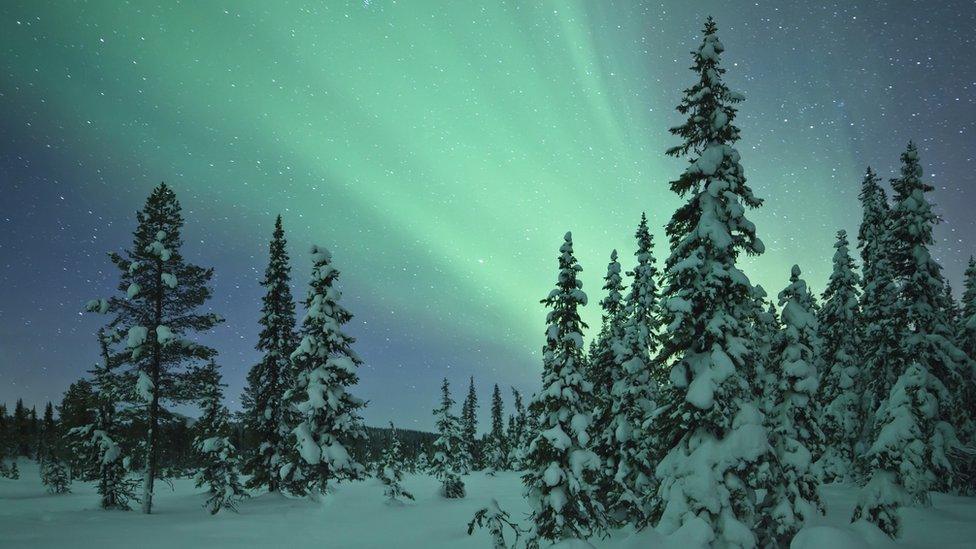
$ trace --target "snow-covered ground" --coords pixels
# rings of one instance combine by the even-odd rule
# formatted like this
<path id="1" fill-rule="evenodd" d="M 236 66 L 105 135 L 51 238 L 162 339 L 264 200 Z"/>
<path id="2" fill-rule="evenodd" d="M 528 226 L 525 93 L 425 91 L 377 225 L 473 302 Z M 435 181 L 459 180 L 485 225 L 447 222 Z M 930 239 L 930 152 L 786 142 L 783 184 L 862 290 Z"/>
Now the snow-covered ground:
<path id="1" fill-rule="evenodd" d="M 521 483 L 517 473 L 500 473 L 493 478 L 477 472 L 465 478 L 469 496 L 461 500 L 445 500 L 437 495 L 437 481 L 424 475 L 407 475 L 403 485 L 416 496 L 416 501 L 393 507 L 384 501 L 382 484 L 375 480 L 343 485 L 321 504 L 264 494 L 241 503 L 239 513 L 224 512 L 212 517 L 202 507 L 205 497 L 187 478 L 174 481 L 172 489 L 165 484 L 159 485 L 155 514 L 148 516 L 134 512 L 108 512 L 100 510 L 93 484 L 75 482 L 69 495 L 49 495 L 43 490 L 35 463 L 20 461 L 21 477 L 17 480 L 0 479 L 0 548 L 181 548 L 204 547 L 209 549 L 262 547 L 315 548 L 491 548 L 488 532 L 480 531 L 469 537 L 465 527 L 476 510 L 494 497 L 502 508 L 524 523 L 527 506 L 521 496 Z M 908 509 L 903 512 L 905 533 L 895 544 L 867 523 L 847 524 L 856 499 L 856 488 L 827 485 L 823 491 L 829 515 L 800 534 L 793 546 L 808 549 L 841 549 L 867 547 L 976 548 L 976 499 L 935 494 L 931 509 Z M 654 532 L 619 532 L 607 540 L 590 540 L 595 547 L 627 549 L 669 547 L 693 548 L 688 539 L 665 540 Z"/>

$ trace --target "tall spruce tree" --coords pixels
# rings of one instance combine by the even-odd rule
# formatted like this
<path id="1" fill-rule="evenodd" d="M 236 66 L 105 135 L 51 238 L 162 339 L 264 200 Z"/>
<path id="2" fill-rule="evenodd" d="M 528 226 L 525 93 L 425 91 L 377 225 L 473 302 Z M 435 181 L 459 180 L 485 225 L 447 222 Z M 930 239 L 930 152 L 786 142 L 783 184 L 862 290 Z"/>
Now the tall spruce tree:
<path id="1" fill-rule="evenodd" d="M 693 67 L 699 81 L 686 90 L 677 110 L 688 117 L 685 123 L 670 130 L 684 141 L 666 152 L 673 157 L 689 156 L 690 164 L 670 186 L 677 195 L 686 199 L 665 227 L 672 248 L 666 266 L 662 305 L 666 336 L 657 359 L 660 367 L 670 367 L 670 389 L 662 400 L 670 405 L 657 416 L 654 427 L 667 452 L 655 469 L 659 484 L 654 515 L 660 518 L 658 529 L 667 534 L 687 525 L 709 532 L 711 544 L 730 547 L 754 547 L 755 504 L 750 479 L 756 462 L 771 454 L 771 447 L 743 371 L 755 360 L 750 324 L 754 307 L 753 286 L 736 264 L 739 253 L 760 254 L 765 250 L 744 210 L 762 205 L 747 184 L 734 144 L 739 138 L 739 130 L 733 123 L 736 104 L 744 98 L 724 85 L 719 55 L 725 50 L 717 36 L 715 22 L 710 17 L 704 26 L 702 43 L 693 54 Z"/>
<path id="2" fill-rule="evenodd" d="M 825 449 L 823 457 L 817 462 L 817 469 L 824 483 L 851 480 L 855 448 L 860 432 L 860 389 L 863 385 L 858 357 L 861 346 L 859 321 L 860 317 L 858 286 L 859 282 L 849 250 L 846 231 L 840 230 L 837 234 L 833 259 L 833 270 L 823 295 L 823 305 L 818 314 L 819 335 L 822 342 L 823 372 L 819 399 L 824 411 L 821 425 L 825 438 Z"/>
<path id="3" fill-rule="evenodd" d="M 632 281 L 625 303 L 620 337 L 614 341 L 615 363 L 620 364 L 620 373 L 612 388 L 612 418 L 610 423 L 613 429 L 616 467 L 609 490 L 611 503 L 608 510 L 616 520 L 642 527 L 648 519 L 655 481 L 654 468 L 662 453 L 655 431 L 651 427 L 652 416 L 660 401 L 660 383 L 667 378 L 653 370 L 652 357 L 658 351 L 659 321 L 659 275 L 653 255 L 653 239 L 648 229 L 646 216 L 642 214 L 635 236 L 637 243 L 637 264 L 630 274 Z"/>
<path id="4" fill-rule="evenodd" d="M 434 443 L 434 454 L 430 464 L 432 475 L 441 482 L 441 494 L 446 498 L 452 499 L 465 497 L 465 487 L 461 478 L 465 471 L 465 452 L 461 434 L 461 427 L 457 417 L 452 412 L 454 401 L 450 395 L 448 379 L 444 378 L 441 390 L 441 405 L 433 411 L 436 419 L 436 425 L 438 436 Z"/>
<path id="5" fill-rule="evenodd" d="M 43 461 L 47 456 L 53 456 L 60 459 L 62 457 L 57 446 L 60 438 L 57 424 L 54 418 L 54 413 L 53 404 L 49 401 L 45 407 L 38 444 L 37 456 L 39 461 Z"/>
<path id="6" fill-rule="evenodd" d="M 208 331 L 223 320 L 213 313 L 201 314 L 197 312 L 212 295 L 210 283 L 214 271 L 188 263 L 181 254 L 183 220 L 181 207 L 172 190 L 163 183 L 154 189 L 139 212 L 132 247 L 123 254 L 111 253 L 110 258 L 120 271 L 119 289 L 125 296 L 88 302 L 88 311 L 114 315 L 108 328 L 127 333 L 124 348 L 116 349 L 113 361 L 124 367 L 124 384 L 134 391 L 126 391 L 143 411 L 145 461 L 141 501 L 143 513 L 151 513 L 155 482 L 160 473 L 161 420 L 168 416 L 167 404 L 187 402 L 197 397 L 189 367 L 198 362 L 212 359 L 216 352 L 208 347 L 183 338 L 193 333 Z"/>
<path id="7" fill-rule="evenodd" d="M 366 403 L 348 391 L 359 382 L 357 370 L 362 361 L 351 347 L 356 340 L 344 332 L 343 327 L 353 316 L 339 304 L 341 293 L 336 285 L 339 273 L 332 265 L 332 255 L 323 247 L 311 246 L 313 265 L 310 287 L 305 302 L 306 314 L 303 321 L 300 346 L 291 354 L 293 385 L 284 396 L 298 413 L 299 423 L 291 429 L 289 460 L 281 469 L 281 475 L 291 493 L 316 497 L 325 494 L 329 481 L 358 480 L 363 478 L 366 469 L 349 454 L 349 445 L 366 437 L 359 413 Z"/>
<path id="8" fill-rule="evenodd" d="M 487 437 L 485 456 L 486 464 L 490 471 L 504 470 L 508 468 L 508 441 L 505 431 L 503 401 L 499 387 L 496 383 L 493 388 L 491 407 L 491 429 Z"/>
<path id="9" fill-rule="evenodd" d="M 967 354 L 970 358 L 976 360 L 976 260 L 971 256 L 964 274 L 964 287 L 959 328 L 959 343 L 961 350 Z"/>
<path id="10" fill-rule="evenodd" d="M 934 189 L 929 185 L 921 181 L 922 173 L 916 147 L 911 141 L 902 157 L 901 177 L 891 180 L 896 194 L 896 203 L 892 212 L 891 237 L 897 244 L 893 265 L 901 288 L 897 309 L 903 316 L 903 326 L 908 336 L 902 342 L 905 356 L 920 363 L 945 384 L 956 378 L 958 364 L 962 359 L 960 351 L 953 343 L 953 330 L 946 323 L 944 291 L 945 283 L 941 273 L 941 267 L 931 255 L 929 249 L 933 244 L 932 229 L 939 220 L 924 194 Z"/>
<path id="11" fill-rule="evenodd" d="M 290 353 L 297 347 L 295 304 L 290 287 L 290 267 L 281 215 L 276 218 L 275 227 L 269 249 L 269 262 L 261 285 L 266 289 L 262 301 L 261 330 L 256 348 L 263 353 L 262 359 L 248 372 L 247 385 L 243 396 L 245 429 L 256 438 L 258 446 L 245 462 L 243 472 L 251 476 L 246 483 L 248 488 L 265 487 L 270 493 L 278 490 L 280 469 L 288 452 L 288 424 L 298 424 L 294 419 L 286 419 L 285 414 L 295 414 L 286 405 L 283 394 L 291 385 Z"/>
<path id="12" fill-rule="evenodd" d="M 70 491 L 70 477 L 68 469 L 63 461 L 64 455 L 60 442 L 54 417 L 52 403 L 48 402 L 46 406 L 37 443 L 37 458 L 41 466 L 40 471 L 43 484 L 47 487 L 49 492 L 55 494 L 62 494 Z"/>
<path id="13" fill-rule="evenodd" d="M 399 503 L 401 499 L 407 499 L 414 500 L 414 496 L 402 487 L 402 473 L 405 467 L 400 441 L 395 427 L 391 421 L 390 426 L 390 440 L 388 446 L 384 449 L 379 467 L 378 476 L 385 487 L 384 492 L 390 503 Z"/>
<path id="14" fill-rule="evenodd" d="M 950 387 L 959 385 L 959 365 L 965 362 L 964 354 L 951 342 L 951 331 L 945 321 L 941 268 L 931 256 L 929 248 L 933 243 L 932 230 L 938 219 L 925 195 L 933 188 L 922 181 L 922 172 L 916 147 L 911 142 L 901 157 L 901 176 L 892 180 L 896 201 L 891 213 L 890 238 L 892 243 L 891 262 L 900 291 L 893 312 L 898 321 L 900 352 L 907 365 L 878 412 L 872 445 L 868 453 L 871 479 L 854 514 L 854 518 L 865 517 L 894 537 L 899 531 L 896 507 L 910 502 L 922 506 L 930 504 L 929 490 L 952 488 L 958 481 L 948 456 L 959 443 L 953 423 L 959 421 Z"/>
<path id="15" fill-rule="evenodd" d="M 963 442 L 971 446 L 976 444 L 976 261 L 971 256 L 965 273 L 964 290 L 957 328 L 957 340 L 961 350 L 966 354 L 967 363 L 962 372 L 962 391 L 963 399 L 961 408 L 965 413 L 960 426 L 960 437 Z"/>
<path id="16" fill-rule="evenodd" d="M 525 494 L 530 504 L 533 527 L 530 533 L 530 546 L 537 546 L 543 540 L 585 539 L 602 529 L 602 508 L 592 490 L 601 464 L 597 455 L 588 449 L 590 444 L 591 415 L 586 405 L 591 402 L 592 384 L 584 378 L 583 330 L 586 326 L 580 318 L 578 309 L 588 302 L 577 274 L 582 270 L 573 253 L 572 234 L 566 232 L 559 256 L 559 272 L 556 286 L 542 303 L 550 309 L 547 318 L 546 343 L 543 349 L 542 389 L 530 406 L 530 414 L 539 420 L 539 433 L 530 444 L 525 459 Z"/>
<path id="17" fill-rule="evenodd" d="M 514 413 L 509 417 L 508 428 L 509 452 L 508 460 L 510 465 L 513 470 L 521 470 L 523 466 L 523 457 L 529 442 L 528 418 L 522 395 L 518 390 L 512 387 Z"/>
<path id="18" fill-rule="evenodd" d="M 869 167 L 862 182 L 859 196 L 862 206 L 862 220 L 858 235 L 858 244 L 862 260 L 863 291 L 860 302 L 860 322 L 862 347 L 858 357 L 862 364 L 863 383 L 860 416 L 861 432 L 855 448 L 855 471 L 862 478 L 868 473 L 867 452 L 873 441 L 874 422 L 878 408 L 887 397 L 895 381 L 903 370 L 904 358 L 900 344 L 900 321 L 896 316 L 895 308 L 898 292 L 893 265 L 893 243 L 888 229 L 891 213 L 886 194 L 873 170 Z"/>
<path id="19" fill-rule="evenodd" d="M 611 503 L 611 487 L 617 470 L 618 454 L 615 432 L 617 427 L 613 424 L 614 412 L 613 386 L 622 376 L 622 370 L 614 349 L 624 337 L 623 324 L 626 319 L 621 268 L 618 258 L 617 250 L 612 250 L 604 281 L 606 295 L 600 302 L 602 313 L 601 331 L 591 345 L 590 356 L 586 371 L 587 380 L 593 385 L 593 400 L 592 405 L 594 418 L 593 450 L 601 460 L 601 472 L 599 476 L 597 493 L 605 507 Z"/>
<path id="20" fill-rule="evenodd" d="M 770 373 L 774 371 L 774 365 L 777 359 L 774 355 L 774 345 L 782 327 L 780 321 L 778 312 L 774 303 L 767 299 L 768 295 L 762 285 L 754 285 L 753 290 L 752 324 L 754 348 L 753 361 L 743 369 L 743 373 L 751 390 L 752 399 L 760 410 L 767 414 L 771 411 L 774 403 L 768 398 L 775 392 L 769 390 L 769 384 L 773 382 Z"/>
<path id="21" fill-rule="evenodd" d="M 230 441 L 229 412 L 222 403 L 224 386 L 216 364 L 212 361 L 196 372 L 202 394 L 200 419 L 194 426 L 195 434 L 193 446 L 203 464 L 195 478 L 196 487 L 207 487 L 209 497 L 204 505 L 212 515 L 225 508 L 236 512 L 236 503 L 248 495 L 240 483 L 238 461 L 235 447 Z"/>
<path id="22" fill-rule="evenodd" d="M 23 402 L 23 399 L 18 399 L 15 404 L 12 420 L 13 432 L 13 437 L 16 456 L 32 457 L 30 432 L 31 428 L 30 423 L 30 414 Z"/>
<path id="23" fill-rule="evenodd" d="M 461 420 L 461 434 L 465 457 L 466 469 L 468 472 L 480 468 L 481 458 L 477 442 L 477 412 L 478 408 L 477 395 L 472 375 L 469 380 L 468 391 L 462 405 Z"/>
<path id="24" fill-rule="evenodd" d="M 762 530 L 761 540 L 775 540 L 776 547 L 788 547 L 794 535 L 817 511 L 824 512 L 824 506 L 819 494 L 819 481 L 814 472 L 813 464 L 820 451 L 822 436 L 819 425 L 819 407 L 816 398 L 818 383 L 817 365 L 819 361 L 820 345 L 814 302 L 798 266 L 794 265 L 791 270 L 790 284 L 779 294 L 782 328 L 777 337 L 773 349 L 775 360 L 771 374 L 776 380 L 770 387 L 774 392 L 771 399 L 774 403 L 767 423 L 779 465 L 778 474 L 782 476 L 765 498 L 764 508 L 769 514 L 768 526 Z"/>

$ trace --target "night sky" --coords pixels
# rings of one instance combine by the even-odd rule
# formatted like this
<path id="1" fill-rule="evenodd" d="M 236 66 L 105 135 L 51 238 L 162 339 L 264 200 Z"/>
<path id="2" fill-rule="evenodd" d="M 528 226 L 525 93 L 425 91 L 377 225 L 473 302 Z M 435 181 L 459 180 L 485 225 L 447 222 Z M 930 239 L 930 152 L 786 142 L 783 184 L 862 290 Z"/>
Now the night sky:
<path id="1" fill-rule="evenodd" d="M 891 178 L 908 139 L 916 140 L 943 224 L 937 230 L 937 255 L 958 292 L 964 263 L 976 249 L 976 163 L 976 10 L 972 2 L 860 2 L 483 2 L 182 2 L 56 2 L 5 0 L 0 9 L 0 401 L 41 405 L 60 396 L 98 358 L 94 332 L 105 318 L 79 313 L 88 299 L 112 294 L 118 279 L 104 252 L 129 246 L 137 211 L 153 186 L 166 180 L 185 208 L 185 258 L 215 269 L 213 309 L 228 320 L 204 339 L 219 350 L 231 407 L 236 408 L 245 373 L 254 362 L 263 271 L 275 214 L 283 214 L 292 260 L 296 296 L 304 297 L 312 242 L 332 249 L 364 363 L 357 394 L 370 400 L 366 422 L 430 429 L 441 376 L 449 377 L 459 400 L 469 375 L 476 376 L 485 427 L 491 384 L 512 385 L 530 393 L 538 387 L 544 329 L 543 298 L 555 282 L 557 251 L 564 233 L 572 229 L 590 303 L 583 316 L 598 330 L 602 279 L 611 248 L 619 248 L 625 269 L 633 265 L 633 233 L 643 210 L 654 228 L 659 262 L 668 255 L 662 229 L 678 202 L 666 185 L 684 165 L 662 153 L 677 141 L 666 130 L 681 119 L 673 108 L 694 76 L 688 69 L 705 15 L 717 17 L 729 86 L 747 95 L 737 120 L 743 134 L 738 147 L 750 184 L 766 205 L 751 214 L 768 252 L 744 266 L 751 278 L 775 295 L 797 262 L 818 293 L 827 279 L 836 229 L 855 233 L 860 214 L 856 198 L 865 165 Z"/>

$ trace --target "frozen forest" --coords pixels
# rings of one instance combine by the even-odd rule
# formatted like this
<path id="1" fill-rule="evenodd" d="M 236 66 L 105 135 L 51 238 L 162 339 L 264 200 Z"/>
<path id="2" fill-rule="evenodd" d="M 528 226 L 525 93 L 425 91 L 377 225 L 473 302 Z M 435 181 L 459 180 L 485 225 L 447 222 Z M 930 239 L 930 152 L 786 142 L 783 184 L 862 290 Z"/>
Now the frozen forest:
<path id="1" fill-rule="evenodd" d="M 227 362 L 207 340 L 223 318 L 211 310 L 215 270 L 184 254 L 184 224 L 195 223 L 170 184 L 158 184 L 136 214 L 131 242 L 91 269 L 113 269 L 117 290 L 77 305 L 101 324 L 92 340 L 98 361 L 41 413 L 21 402 L 0 408 L 0 547 L 480 547 L 800 549 L 878 547 L 973 547 L 976 541 L 976 260 L 970 260 L 963 287 L 952 289 L 933 251 L 937 216 L 919 147 L 908 141 L 890 179 L 865 166 L 863 180 L 854 182 L 862 214 L 856 235 L 833 227 L 832 273 L 812 291 L 802 264 L 783 270 L 779 289 L 752 283 L 741 259 L 764 254 L 763 229 L 749 218 L 758 208 L 776 208 L 752 192 L 739 151 L 738 107 L 746 97 L 728 86 L 717 24 L 708 18 L 692 56 L 687 88 L 674 94 L 681 123 L 669 129 L 673 146 L 662 153 L 686 162 L 668 185 L 681 204 L 669 216 L 650 207 L 634 224 L 632 249 L 606 250 L 607 268 L 579 264 L 569 226 L 552 243 L 554 285 L 538 289 L 547 324 L 538 326 L 541 376 L 532 395 L 494 382 L 489 395 L 448 381 L 428 388 L 434 432 L 365 425 L 362 412 L 371 404 L 358 395 L 362 362 L 349 328 L 355 314 L 342 291 L 344 252 L 315 244 L 297 253 L 286 238 L 287 215 L 277 216 L 263 263 L 257 363 L 250 365 L 240 411 L 229 409 L 220 365 Z M 292 254 L 307 253 L 312 272 L 292 272 Z M 603 322 L 588 327 L 580 313 L 598 307 Z M 663 226 L 668 242 L 654 242 L 652 227 Z M 478 425 L 480 409 L 490 410 L 490 424 Z"/>

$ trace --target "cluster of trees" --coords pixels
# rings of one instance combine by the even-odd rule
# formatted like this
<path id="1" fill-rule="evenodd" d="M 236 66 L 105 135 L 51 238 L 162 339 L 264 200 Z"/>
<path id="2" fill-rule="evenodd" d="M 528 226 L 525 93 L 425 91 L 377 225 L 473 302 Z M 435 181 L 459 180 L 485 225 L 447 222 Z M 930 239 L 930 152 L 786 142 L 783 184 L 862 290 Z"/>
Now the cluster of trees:
<path id="1" fill-rule="evenodd" d="M 514 412 L 505 419 L 504 406 L 501 390 L 497 384 L 493 387 L 491 405 L 491 424 L 489 430 L 479 438 L 477 419 L 478 400 L 472 376 L 459 416 L 452 413 L 455 402 L 451 396 L 449 382 L 445 377 L 442 384 L 440 405 L 433 411 L 437 433 L 431 456 L 422 455 L 422 460 L 430 473 L 441 481 L 441 493 L 448 498 L 460 498 L 465 496 L 465 489 L 462 477 L 474 470 L 484 470 L 491 475 L 498 471 L 522 469 L 529 437 L 534 428 L 530 413 L 526 409 L 520 392 L 513 387 Z"/>
<path id="2" fill-rule="evenodd" d="M 206 506 L 212 513 L 231 508 L 251 490 L 281 491 L 314 498 L 325 492 L 330 482 L 362 479 L 370 469 L 389 486 L 388 497 L 396 500 L 410 495 L 398 485 L 403 471 L 429 470 L 438 442 L 433 433 L 364 427 L 359 414 L 366 403 L 352 394 L 360 360 L 353 350 L 354 339 L 342 330 L 353 316 L 339 304 L 338 275 L 328 250 L 312 246 L 313 269 L 300 327 L 290 287 L 290 262 L 280 215 L 271 239 L 257 346 L 263 357 L 248 373 L 242 411 L 234 418 L 223 404 L 223 385 L 215 351 L 195 338 L 223 321 L 217 314 L 201 312 L 210 296 L 212 271 L 189 263 L 181 254 L 183 217 L 173 191 L 163 183 L 155 188 L 138 214 L 133 245 L 122 254 L 109 254 L 119 271 L 119 296 L 90 300 L 85 309 L 111 318 L 96 334 L 102 360 L 67 390 L 56 420 L 50 403 L 42 422 L 19 401 L 11 419 L 0 409 L 0 457 L 30 457 L 42 461 L 42 476 L 54 492 L 66 491 L 71 478 L 97 481 L 104 509 L 128 509 L 134 499 L 150 514 L 156 479 L 192 474 L 211 494 Z M 497 469 L 509 467 L 509 444 L 503 440 L 501 396 L 495 387 L 493 436 L 477 439 L 477 398 L 472 380 L 458 435 L 468 456 L 463 472 L 490 462 Z M 201 415 L 195 422 L 171 410 L 174 405 L 197 405 Z M 3 475 L 17 476 L 16 460 L 0 460 Z M 142 473 L 141 490 L 130 473 Z"/>
<path id="3" fill-rule="evenodd" d="M 11 415 L 4 404 L 0 404 L 0 477 L 11 478 L 19 478 L 19 471 L 16 461 L 16 457 L 26 457 L 49 463 L 51 456 L 61 456 L 62 451 L 58 443 L 60 439 L 54 416 L 53 405 L 49 402 L 45 408 L 43 419 L 39 419 L 35 407 L 28 410 L 22 400 L 18 399 Z"/>
<path id="4" fill-rule="evenodd" d="M 264 358 L 249 372 L 241 422 L 236 426 L 223 402 L 223 386 L 215 350 L 195 338 L 223 321 L 218 315 L 202 311 L 212 292 L 210 282 L 214 271 L 190 263 L 181 255 L 183 216 L 173 191 L 163 183 L 154 189 L 138 216 L 131 248 L 109 257 L 119 270 L 119 295 L 90 301 L 86 310 L 110 317 L 97 334 L 102 360 L 66 394 L 55 439 L 71 445 L 70 466 L 74 477 L 97 481 L 103 508 L 129 509 L 129 501 L 137 497 L 145 513 L 151 513 L 156 480 L 195 468 L 198 486 L 206 486 L 211 496 L 206 505 L 213 514 L 246 496 L 245 488 L 261 488 L 317 497 L 332 482 L 362 478 L 366 469 L 351 453 L 352 446 L 369 447 L 359 414 L 365 402 L 351 394 L 360 361 L 352 349 L 354 339 L 342 331 L 351 316 L 339 303 L 340 293 L 335 284 L 339 275 L 327 250 L 313 245 L 311 252 L 314 266 L 304 305 L 306 313 L 299 328 L 289 286 L 290 268 L 280 216 L 276 222 L 265 279 L 261 336 L 257 345 Z M 15 453 L 30 457 L 41 456 L 59 465 L 65 453 L 46 450 L 62 443 L 32 447 L 25 442 L 34 428 L 19 404 L 13 423 Z M 197 404 L 201 416 L 193 425 L 171 410 L 173 405 Z M 245 439 L 255 443 L 242 459 L 237 450 Z M 141 491 L 129 472 L 141 472 Z"/>
<path id="5" fill-rule="evenodd" d="M 636 263 L 625 289 L 616 251 L 612 252 L 605 278 L 602 325 L 586 354 L 579 308 L 587 304 L 569 232 L 560 248 L 557 286 L 543 302 L 550 309 L 543 358 L 542 388 L 529 407 L 534 426 L 523 456 L 525 490 L 533 511 L 529 543 L 593 537 L 620 525 L 654 526 L 664 534 L 685 530 L 720 547 L 786 546 L 806 521 L 825 510 L 818 490 L 822 482 L 847 481 L 864 486 L 851 520 L 866 519 L 894 538 L 899 532 L 897 509 L 904 505 L 928 505 L 930 490 L 972 493 L 976 381 L 976 261 L 967 270 L 962 304 L 957 303 L 930 250 L 936 222 L 915 145 L 909 142 L 889 198 L 876 175 L 868 168 L 859 194 L 864 213 L 857 239 L 862 263 L 858 274 L 845 231 L 837 232 L 832 274 L 819 301 L 811 293 L 798 266 L 792 266 L 786 286 L 773 301 L 736 266 L 739 254 L 760 255 L 765 248 L 746 212 L 763 204 L 746 183 L 736 144 L 735 105 L 744 99 L 724 85 L 720 56 L 724 49 L 709 18 L 691 67 L 697 77 L 676 109 L 688 119 L 670 131 L 682 141 L 666 153 L 690 162 L 670 188 L 685 200 L 665 226 L 671 250 L 660 272 L 655 266 L 652 239 L 643 216 L 637 230 Z"/>

